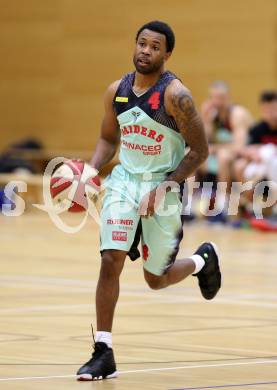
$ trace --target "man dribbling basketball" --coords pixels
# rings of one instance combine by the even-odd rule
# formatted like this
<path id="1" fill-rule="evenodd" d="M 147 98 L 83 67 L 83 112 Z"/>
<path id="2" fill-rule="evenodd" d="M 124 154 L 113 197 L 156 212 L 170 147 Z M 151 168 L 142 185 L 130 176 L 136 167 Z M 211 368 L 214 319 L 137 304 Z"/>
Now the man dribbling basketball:
<path id="1" fill-rule="evenodd" d="M 145 280 L 152 289 L 160 289 L 179 282 L 192 274 L 198 277 L 199 284 L 203 297 L 210 300 L 216 295 L 221 285 L 221 276 L 218 257 L 214 243 L 203 243 L 190 258 L 175 261 L 182 235 L 182 226 L 179 194 L 170 190 L 173 183 L 181 184 L 204 162 L 208 154 L 208 147 L 202 123 L 196 110 L 189 91 L 174 74 L 164 69 L 165 63 L 171 55 L 175 44 L 174 33 L 168 25 L 155 20 L 142 26 L 137 33 L 134 57 L 135 72 L 129 73 L 109 86 L 104 97 L 105 110 L 100 137 L 90 165 L 99 170 L 112 159 L 120 141 L 120 164 L 115 167 L 106 183 L 106 189 L 101 216 L 101 247 L 102 261 L 96 296 L 97 327 L 95 349 L 90 360 L 77 371 L 78 380 L 104 379 L 117 376 L 112 347 L 112 326 L 115 307 L 119 296 L 119 279 L 127 254 L 132 257 L 130 251 L 139 231 L 142 244 Z M 165 215 L 158 210 L 162 202 L 165 207 L 176 204 L 176 210 L 169 215 Z M 189 154 L 184 154 L 185 142 L 190 148 Z M 151 179 L 145 181 L 145 172 Z"/>

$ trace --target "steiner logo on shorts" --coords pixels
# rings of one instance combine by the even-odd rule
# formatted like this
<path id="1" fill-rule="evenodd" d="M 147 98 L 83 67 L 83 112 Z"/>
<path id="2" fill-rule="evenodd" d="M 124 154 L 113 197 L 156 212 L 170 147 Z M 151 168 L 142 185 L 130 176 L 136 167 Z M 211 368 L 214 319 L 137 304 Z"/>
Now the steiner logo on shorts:
<path id="1" fill-rule="evenodd" d="M 127 232 L 116 231 L 112 231 L 112 240 L 115 241 L 127 241 Z"/>

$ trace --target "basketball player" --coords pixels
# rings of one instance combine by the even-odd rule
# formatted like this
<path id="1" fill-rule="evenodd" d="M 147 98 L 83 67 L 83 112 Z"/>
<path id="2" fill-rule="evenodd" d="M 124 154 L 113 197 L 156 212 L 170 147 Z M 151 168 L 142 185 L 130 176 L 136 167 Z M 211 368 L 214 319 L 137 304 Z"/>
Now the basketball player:
<path id="1" fill-rule="evenodd" d="M 131 248 L 141 223 L 141 238 L 143 253 L 145 279 L 151 289 L 160 289 L 179 282 L 192 274 L 197 277 L 202 294 L 206 299 L 212 299 L 221 287 L 221 275 L 215 245 L 209 242 L 202 244 L 190 258 L 175 261 L 182 235 L 180 207 L 168 217 L 156 211 L 162 201 L 165 206 L 174 205 L 180 206 L 179 194 L 170 190 L 165 181 L 174 182 L 177 186 L 185 181 L 208 156 L 208 147 L 202 122 L 194 106 L 190 92 L 174 74 L 165 70 L 165 63 L 171 56 L 175 41 L 174 33 L 168 25 L 155 20 L 142 26 L 137 33 L 135 50 L 133 59 L 135 70 L 109 86 L 104 97 L 105 113 L 102 124 L 101 133 L 91 164 L 98 171 L 113 157 L 120 142 L 120 164 L 115 167 L 106 183 L 106 190 L 101 213 L 101 247 L 102 261 L 96 296 L 97 329 L 94 351 L 91 359 L 82 366 L 77 373 L 78 380 L 91 380 L 115 377 L 117 373 L 112 347 L 112 326 L 115 308 L 119 294 L 119 278 L 127 255 Z M 185 157 L 184 152 L 185 142 L 191 147 L 189 152 Z M 162 196 L 156 197 L 163 185 L 166 189 Z M 144 180 L 145 172 L 151 177 L 150 181 Z"/>

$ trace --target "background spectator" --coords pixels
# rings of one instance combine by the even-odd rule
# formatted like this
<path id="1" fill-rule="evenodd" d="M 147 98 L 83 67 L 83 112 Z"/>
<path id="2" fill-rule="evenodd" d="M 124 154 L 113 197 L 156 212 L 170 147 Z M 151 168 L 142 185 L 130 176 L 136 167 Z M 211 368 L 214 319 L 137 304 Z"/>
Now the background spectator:
<path id="1" fill-rule="evenodd" d="M 214 81 L 209 88 L 209 98 L 202 104 L 201 113 L 210 146 L 210 155 L 205 165 L 201 168 L 201 172 L 204 177 L 208 174 L 213 174 L 218 182 L 227 182 L 227 192 L 230 191 L 232 179 L 232 165 L 234 160 L 241 150 L 245 145 L 247 141 L 248 130 L 252 123 L 252 118 L 248 110 L 244 107 L 240 105 L 232 103 L 230 93 L 230 89 L 227 83 L 223 81 Z M 226 203 L 226 198 L 225 193 L 218 192 L 216 198 L 215 207 L 219 210 L 223 210 Z"/>

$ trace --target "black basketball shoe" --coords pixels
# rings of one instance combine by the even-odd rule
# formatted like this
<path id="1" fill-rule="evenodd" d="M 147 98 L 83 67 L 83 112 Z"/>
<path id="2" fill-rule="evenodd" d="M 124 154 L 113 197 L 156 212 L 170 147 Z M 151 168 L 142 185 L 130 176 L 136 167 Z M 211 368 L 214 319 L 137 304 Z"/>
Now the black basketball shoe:
<path id="1" fill-rule="evenodd" d="M 201 271 L 194 275 L 198 278 L 199 286 L 202 294 L 205 299 L 210 300 L 214 298 L 219 290 L 221 286 L 221 273 L 219 264 L 219 260 L 217 252 L 217 248 L 215 244 L 211 242 L 205 242 L 200 246 L 194 254 L 200 255 L 204 260 L 205 264 Z"/>
<path id="2" fill-rule="evenodd" d="M 96 342 L 94 345 L 94 351 L 91 359 L 87 362 L 78 370 L 77 375 L 77 380 L 82 381 L 87 381 L 107 379 L 117 377 L 116 365 L 114 358 L 113 350 L 106 345 L 106 343 L 100 342 Z"/>

